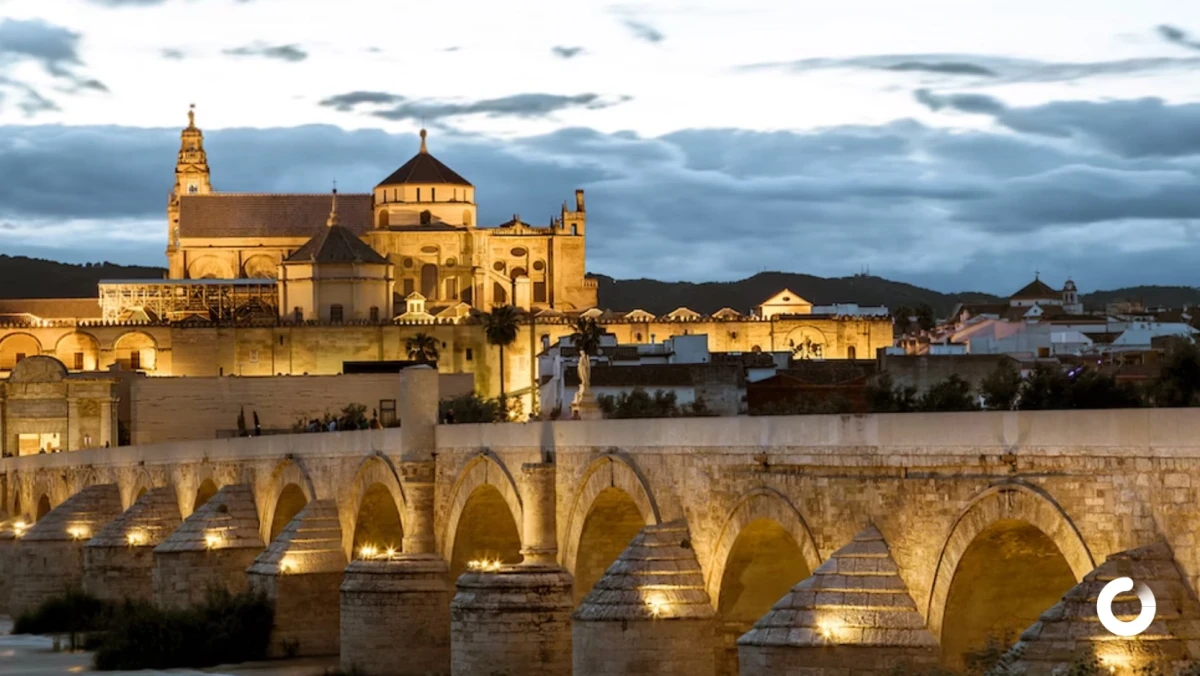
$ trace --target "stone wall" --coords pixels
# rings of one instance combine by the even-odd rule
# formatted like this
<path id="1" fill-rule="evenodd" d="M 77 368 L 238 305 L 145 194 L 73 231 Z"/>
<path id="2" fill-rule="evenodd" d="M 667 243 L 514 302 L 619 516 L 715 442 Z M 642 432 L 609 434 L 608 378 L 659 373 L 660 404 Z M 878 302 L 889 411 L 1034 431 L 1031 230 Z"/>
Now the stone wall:
<path id="1" fill-rule="evenodd" d="M 932 386 L 944 381 L 951 375 L 957 375 L 971 385 L 972 392 L 978 394 L 979 386 L 983 379 L 993 372 L 1001 362 L 1013 360 L 1005 355 L 923 355 L 917 356 L 881 355 L 879 359 L 880 371 L 891 375 L 894 385 L 906 387 L 915 387 L 919 393 L 925 392 Z"/>
<path id="2" fill-rule="evenodd" d="M 337 416 L 347 404 L 358 403 L 367 406 L 367 418 L 381 410 L 383 400 L 395 403 L 399 396 L 399 374 L 355 374 L 332 376 L 299 376 L 279 378 L 228 377 L 145 378 L 134 381 L 132 388 L 132 438 L 135 444 L 141 444 L 214 438 L 219 433 L 236 434 L 239 412 L 244 412 L 247 428 L 253 431 L 253 414 L 257 413 L 263 430 L 291 430 L 298 420 L 321 419 L 327 412 Z M 473 392 L 473 380 L 471 374 L 441 374 L 439 388 L 444 397 Z"/>

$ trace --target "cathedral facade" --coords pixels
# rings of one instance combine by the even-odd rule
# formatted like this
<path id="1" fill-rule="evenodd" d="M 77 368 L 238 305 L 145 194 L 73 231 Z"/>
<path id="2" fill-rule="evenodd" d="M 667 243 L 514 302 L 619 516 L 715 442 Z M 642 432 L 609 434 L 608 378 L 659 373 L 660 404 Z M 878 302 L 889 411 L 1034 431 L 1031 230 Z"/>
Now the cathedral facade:
<path id="1" fill-rule="evenodd" d="M 518 216 L 495 227 L 479 227 L 474 185 L 429 153 L 425 130 L 421 130 L 419 152 L 366 194 L 261 194 L 217 192 L 214 188 L 202 131 L 195 124 L 194 112 L 189 112 L 189 125 L 182 131 L 174 185 L 168 201 L 168 275 L 171 280 L 232 279 L 279 280 L 279 313 L 303 319 L 331 320 L 329 307 L 340 306 L 342 320 L 391 318 L 414 294 L 425 302 L 425 311 L 433 315 L 462 304 L 484 312 L 497 305 L 514 305 L 528 311 L 552 309 L 567 312 L 596 307 L 596 282 L 585 275 L 586 215 L 583 190 L 576 190 L 573 209 L 564 203 L 560 215 L 544 227 L 523 223 Z M 322 295 L 344 302 L 321 302 Z"/>

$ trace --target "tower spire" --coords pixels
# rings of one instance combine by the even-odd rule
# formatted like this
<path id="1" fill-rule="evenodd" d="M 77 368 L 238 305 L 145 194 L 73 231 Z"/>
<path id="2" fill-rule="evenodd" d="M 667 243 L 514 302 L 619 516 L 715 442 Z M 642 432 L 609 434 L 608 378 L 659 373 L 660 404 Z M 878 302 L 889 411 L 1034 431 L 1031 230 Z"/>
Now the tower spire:
<path id="1" fill-rule="evenodd" d="M 332 195 L 332 203 L 330 215 L 327 221 L 327 226 L 331 227 L 339 225 L 339 219 L 337 211 L 337 193 L 336 182 L 335 180 Z"/>
<path id="2" fill-rule="evenodd" d="M 193 102 L 189 107 L 188 115 L 189 123 L 188 129 L 195 129 L 195 105 Z"/>
<path id="3" fill-rule="evenodd" d="M 426 140 L 427 132 L 423 127 L 420 131 L 420 139 L 421 139 L 419 152 L 422 154 L 426 154 L 428 153 Z"/>

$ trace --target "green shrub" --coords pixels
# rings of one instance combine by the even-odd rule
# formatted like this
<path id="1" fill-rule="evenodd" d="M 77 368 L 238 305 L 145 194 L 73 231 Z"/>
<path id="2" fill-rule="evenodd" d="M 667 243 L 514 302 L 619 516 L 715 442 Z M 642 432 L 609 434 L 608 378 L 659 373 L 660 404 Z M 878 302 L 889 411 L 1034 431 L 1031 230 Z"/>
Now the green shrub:
<path id="1" fill-rule="evenodd" d="M 160 609 L 147 602 L 126 601 L 113 613 L 112 622 L 96 649 L 94 664 L 98 670 L 165 669 L 179 667 L 197 668 L 265 659 L 273 620 L 273 607 L 264 594 L 244 593 L 235 595 L 223 590 L 211 590 L 204 604 L 180 609 Z"/>
<path id="2" fill-rule="evenodd" d="M 12 630 L 12 634 L 71 634 L 101 630 L 107 625 L 113 610 L 114 605 L 77 589 L 67 592 L 64 596 L 48 599 L 36 608 L 25 612 L 16 619 Z"/>

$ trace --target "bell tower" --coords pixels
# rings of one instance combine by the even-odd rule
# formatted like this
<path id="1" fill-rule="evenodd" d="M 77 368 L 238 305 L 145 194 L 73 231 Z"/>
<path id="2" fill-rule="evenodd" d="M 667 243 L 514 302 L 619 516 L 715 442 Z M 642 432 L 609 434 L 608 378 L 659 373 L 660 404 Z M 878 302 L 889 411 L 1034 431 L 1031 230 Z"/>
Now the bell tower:
<path id="1" fill-rule="evenodd" d="M 175 173 L 176 179 L 169 198 L 167 213 L 169 226 L 167 252 L 169 268 L 169 279 L 180 279 L 184 277 L 182 253 L 179 248 L 179 226 L 180 198 L 184 196 L 210 194 L 212 190 L 206 153 L 203 146 L 203 134 L 195 124 L 195 105 L 191 104 L 188 113 L 189 124 L 181 133 L 181 143 Z"/>

